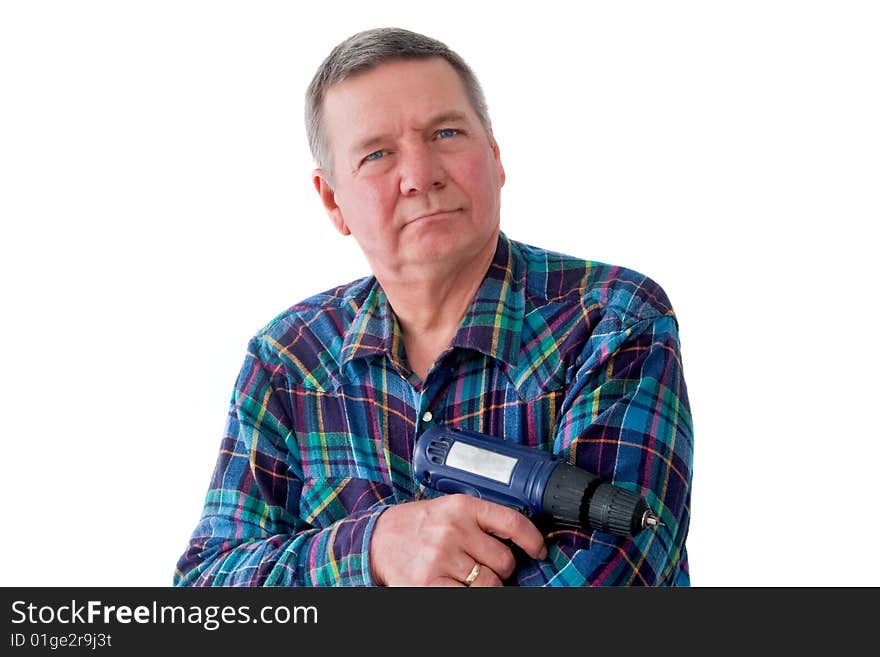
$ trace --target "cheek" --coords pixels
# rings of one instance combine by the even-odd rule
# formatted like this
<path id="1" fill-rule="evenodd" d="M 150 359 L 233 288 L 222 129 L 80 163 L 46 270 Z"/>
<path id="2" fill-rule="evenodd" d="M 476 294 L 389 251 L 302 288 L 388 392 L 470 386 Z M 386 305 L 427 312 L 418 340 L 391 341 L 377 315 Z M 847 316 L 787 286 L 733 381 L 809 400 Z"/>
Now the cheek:
<path id="1" fill-rule="evenodd" d="M 396 195 L 387 181 L 376 178 L 359 180 L 338 199 L 348 224 L 365 232 L 375 232 L 392 216 L 396 201 Z"/>
<path id="2" fill-rule="evenodd" d="M 459 181 L 465 188 L 474 202 L 493 203 L 499 193 L 500 185 L 499 172 L 494 160 L 488 158 L 480 157 L 467 160 L 460 169 Z"/>
<path id="3" fill-rule="evenodd" d="M 392 213 L 397 201 L 398 195 L 398 188 L 393 185 L 390 178 L 379 178 L 370 181 L 365 191 L 365 197 L 364 201 L 382 220 Z"/>

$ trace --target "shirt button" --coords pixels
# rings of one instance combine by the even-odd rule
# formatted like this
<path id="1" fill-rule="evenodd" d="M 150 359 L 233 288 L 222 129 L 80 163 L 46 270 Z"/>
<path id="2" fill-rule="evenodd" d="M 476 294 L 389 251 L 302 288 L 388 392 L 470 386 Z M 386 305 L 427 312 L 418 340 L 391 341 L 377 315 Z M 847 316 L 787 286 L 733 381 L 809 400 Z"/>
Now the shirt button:
<path id="1" fill-rule="evenodd" d="M 427 423 L 432 421 L 433 417 L 432 413 L 429 411 L 425 411 L 422 417 L 423 422 Z"/>

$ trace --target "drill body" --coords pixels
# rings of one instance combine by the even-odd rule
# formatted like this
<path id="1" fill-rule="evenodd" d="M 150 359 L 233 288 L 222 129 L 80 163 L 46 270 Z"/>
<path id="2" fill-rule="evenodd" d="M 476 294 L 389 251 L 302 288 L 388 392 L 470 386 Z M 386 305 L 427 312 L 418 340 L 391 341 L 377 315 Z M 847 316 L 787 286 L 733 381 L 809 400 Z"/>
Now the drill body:
<path id="1" fill-rule="evenodd" d="M 550 519 L 556 526 L 608 532 L 624 536 L 634 536 L 646 527 L 661 524 L 642 497 L 607 482 L 551 453 L 479 433 L 437 424 L 425 431 L 417 440 L 413 464 L 416 477 L 422 484 L 444 493 L 463 493 L 513 508 L 536 520 Z"/>

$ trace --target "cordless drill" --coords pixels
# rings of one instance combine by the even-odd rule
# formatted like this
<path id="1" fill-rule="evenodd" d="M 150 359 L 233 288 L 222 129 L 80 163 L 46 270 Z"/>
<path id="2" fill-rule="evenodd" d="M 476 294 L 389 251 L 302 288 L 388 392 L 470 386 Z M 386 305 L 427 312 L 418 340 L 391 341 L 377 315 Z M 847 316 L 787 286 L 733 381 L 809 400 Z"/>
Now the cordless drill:
<path id="1" fill-rule="evenodd" d="M 413 464 L 416 478 L 424 485 L 444 493 L 463 493 L 511 507 L 536 520 L 549 518 L 558 526 L 614 533 L 623 536 L 634 536 L 647 527 L 662 525 L 642 497 L 605 481 L 551 453 L 479 433 L 437 424 L 425 431 L 417 440 Z"/>

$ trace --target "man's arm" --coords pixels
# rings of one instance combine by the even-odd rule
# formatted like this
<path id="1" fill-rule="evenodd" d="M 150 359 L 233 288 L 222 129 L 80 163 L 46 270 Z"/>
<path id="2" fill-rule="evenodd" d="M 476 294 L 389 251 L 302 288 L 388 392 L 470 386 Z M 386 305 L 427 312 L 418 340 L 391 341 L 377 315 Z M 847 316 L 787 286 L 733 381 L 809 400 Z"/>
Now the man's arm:
<path id="1" fill-rule="evenodd" d="M 560 412 L 554 442 L 554 451 L 601 478 L 643 495 L 664 526 L 644 530 L 634 538 L 623 538 L 607 533 L 564 530 L 548 535 L 549 561 L 525 563 L 516 576 L 521 585 L 658 585 L 686 583 L 687 578 L 677 579 L 689 522 L 693 440 L 692 422 L 682 368 L 677 322 L 672 313 L 638 322 L 615 333 L 602 335 L 601 343 L 592 345 L 576 372 Z"/>
<path id="2" fill-rule="evenodd" d="M 313 528 L 299 516 L 303 480 L 290 412 L 275 387 L 280 381 L 280 365 L 274 365 L 256 337 L 251 342 L 232 397 L 226 430 L 201 517 L 186 550 L 178 562 L 172 583 L 177 586 L 242 586 L 371 585 L 368 558 L 368 550 L 375 521 L 386 507 L 377 489 L 360 491 L 360 510 L 324 529 Z"/>

